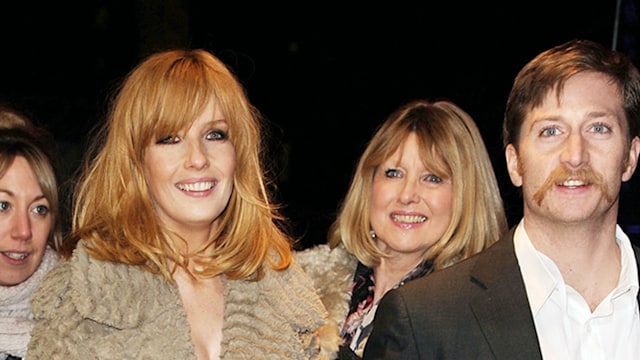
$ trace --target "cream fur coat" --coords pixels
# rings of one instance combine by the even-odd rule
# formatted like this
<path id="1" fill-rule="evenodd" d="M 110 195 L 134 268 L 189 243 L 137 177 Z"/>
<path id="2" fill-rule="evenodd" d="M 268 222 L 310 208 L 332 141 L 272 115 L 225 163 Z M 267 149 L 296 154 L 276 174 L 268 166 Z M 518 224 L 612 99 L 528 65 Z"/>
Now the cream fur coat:
<path id="1" fill-rule="evenodd" d="M 296 253 L 296 258 L 302 267 L 312 280 L 318 294 L 329 314 L 329 318 L 332 322 L 338 332 L 337 337 L 347 315 L 348 310 L 351 297 L 351 288 L 358 262 L 354 256 L 348 253 L 344 247 L 340 245 L 332 249 L 327 244 L 321 244 L 308 249 L 303 250 Z"/>
<path id="2" fill-rule="evenodd" d="M 177 287 L 166 282 L 161 276 L 152 274 L 137 267 L 95 260 L 90 258 L 80 243 L 70 260 L 61 263 L 50 272 L 32 298 L 32 308 L 37 321 L 33 331 L 27 354 L 28 360 L 47 359 L 195 359 L 185 312 L 182 306 Z M 288 270 L 281 272 L 267 271 L 263 280 L 257 282 L 239 281 L 224 281 L 225 319 L 221 359 L 330 359 L 335 357 L 339 344 L 335 324 L 327 321 L 327 312 L 318 298 L 309 279 L 295 261 Z"/>

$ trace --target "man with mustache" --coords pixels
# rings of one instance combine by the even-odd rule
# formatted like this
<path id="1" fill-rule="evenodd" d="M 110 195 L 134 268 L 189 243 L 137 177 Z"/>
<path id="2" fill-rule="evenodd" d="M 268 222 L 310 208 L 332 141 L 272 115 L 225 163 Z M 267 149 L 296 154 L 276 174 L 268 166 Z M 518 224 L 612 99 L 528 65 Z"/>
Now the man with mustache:
<path id="1" fill-rule="evenodd" d="M 636 168 L 640 151 L 640 74 L 627 56 L 590 41 L 573 40 L 543 52 L 527 64 L 516 77 L 506 105 L 503 128 L 506 162 L 512 184 L 521 188 L 524 206 L 523 217 L 500 241 L 474 257 L 388 292 L 379 305 L 371 335 L 363 359 L 640 359 L 640 327 L 638 286 L 640 250 L 632 244 L 617 222 L 621 184 L 631 178 Z"/>

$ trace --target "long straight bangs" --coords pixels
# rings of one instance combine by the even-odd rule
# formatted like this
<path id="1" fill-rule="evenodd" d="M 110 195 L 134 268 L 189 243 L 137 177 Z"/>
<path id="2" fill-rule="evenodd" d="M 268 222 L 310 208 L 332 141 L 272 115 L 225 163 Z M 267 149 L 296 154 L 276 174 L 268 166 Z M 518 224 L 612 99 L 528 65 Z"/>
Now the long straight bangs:
<path id="1" fill-rule="evenodd" d="M 195 120 L 212 102 L 215 97 L 217 84 L 209 75 L 203 66 L 196 66 L 191 62 L 175 62 L 154 84 L 155 79 L 150 79 L 138 89 L 145 94 L 139 98 L 147 102 L 140 104 L 139 116 L 144 116 L 148 118 L 140 120 L 141 127 L 140 132 L 141 138 L 145 140 L 145 145 L 167 136 L 174 135 L 189 128 Z"/>
<path id="2" fill-rule="evenodd" d="M 452 170 L 450 165 L 452 161 L 450 158 L 452 154 L 451 144 L 454 143 L 451 132 L 446 123 L 442 118 L 443 114 L 439 114 L 430 107 L 428 112 L 424 113 L 422 117 L 413 119 L 407 119 L 409 123 L 407 133 L 405 137 L 411 132 L 416 133 L 420 153 L 422 158 L 423 165 L 430 171 L 445 180 L 450 180 L 452 176 Z"/>
<path id="3" fill-rule="evenodd" d="M 395 121 L 384 125 L 375 133 L 365 152 L 362 157 L 363 161 L 362 166 L 362 170 L 365 171 L 369 169 L 374 172 L 377 167 L 392 156 L 400 147 L 404 141 L 412 131 L 407 125 L 405 121 Z"/>
<path id="4" fill-rule="evenodd" d="M 0 152 L 0 178 L 2 178 L 12 163 L 16 156 L 16 155 L 12 154 L 8 154 L 4 153 L 5 152 Z M 0 150 L 1 151 L 1 147 Z"/>

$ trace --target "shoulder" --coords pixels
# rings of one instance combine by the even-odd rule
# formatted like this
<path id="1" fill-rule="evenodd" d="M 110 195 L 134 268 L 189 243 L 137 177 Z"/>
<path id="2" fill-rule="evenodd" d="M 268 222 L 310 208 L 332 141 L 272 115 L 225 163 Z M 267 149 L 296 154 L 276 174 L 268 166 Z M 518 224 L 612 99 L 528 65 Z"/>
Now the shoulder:
<path id="1" fill-rule="evenodd" d="M 348 253 L 344 247 L 340 245 L 332 249 L 326 244 L 321 244 L 304 250 L 295 252 L 294 255 L 296 260 L 313 280 L 316 287 L 322 287 L 322 284 L 340 282 L 350 282 L 357 266 L 358 260 L 352 255 Z"/>
<path id="2" fill-rule="evenodd" d="M 303 311 L 309 311 L 314 314 L 322 314 L 323 308 L 317 296 L 312 282 L 298 263 L 294 260 L 286 270 L 276 271 L 265 265 L 264 276 L 259 280 L 225 280 L 225 303 L 234 308 L 238 307 L 243 308 L 254 306 L 259 306 L 263 307 L 262 311 L 284 311 L 288 312 Z"/>
<path id="3" fill-rule="evenodd" d="M 490 288 L 494 288 L 505 282 L 512 282 L 514 278 L 520 277 L 517 259 L 513 250 L 513 244 L 509 236 L 505 236 L 490 247 L 460 262 L 409 282 L 395 290 L 390 297 L 399 296 L 403 302 L 423 308 L 425 301 L 441 304 L 447 306 L 455 303 L 455 299 L 465 302 L 471 299 L 476 294 L 481 293 Z M 426 296 L 426 294 L 439 294 L 436 296 Z"/>
<path id="4" fill-rule="evenodd" d="M 469 281 L 471 276 L 472 270 L 477 260 L 476 258 L 470 258 L 461 262 L 443 269 L 434 272 L 408 282 L 404 285 L 396 289 L 390 291 L 383 297 L 382 302 L 389 301 L 404 303 L 407 307 L 411 308 L 415 307 L 420 308 L 424 306 L 425 302 L 436 303 L 449 303 L 457 298 L 464 299 L 467 297 L 467 292 L 473 284 Z"/>
<path id="5" fill-rule="evenodd" d="M 33 299 L 32 307 L 37 320 L 32 335 L 28 357 L 33 359 L 64 358 L 131 358 L 162 354 L 174 358 L 188 354 L 191 350 L 186 319 L 176 287 L 165 281 L 163 277 L 134 266 L 97 260 L 89 256 L 80 243 L 70 258 L 62 261 L 50 271 Z M 164 329 L 162 334 L 158 334 L 158 329 Z"/>
<path id="6" fill-rule="evenodd" d="M 228 354 L 244 353 L 240 345 L 245 343 L 247 333 L 258 333 L 273 334 L 269 337 L 251 338 L 251 346 L 264 354 L 289 352 L 288 347 L 299 348 L 311 358 L 318 358 L 318 354 L 336 354 L 339 342 L 337 333 L 328 321 L 327 311 L 317 294 L 311 281 L 298 263 L 294 260 L 286 270 L 278 272 L 266 267 L 264 277 L 258 281 L 240 280 L 225 280 L 225 325 L 224 329 Z"/>
<path id="7" fill-rule="evenodd" d="M 55 266 L 51 268 L 42 280 L 33 295 L 31 301 L 33 313 L 36 317 L 49 316 L 54 315 L 57 307 L 68 291 L 71 271 L 70 264 L 66 261 L 61 261 Z"/>
<path id="8" fill-rule="evenodd" d="M 636 263 L 640 264 L 640 247 L 632 243 L 632 247 L 635 257 Z"/>
<path id="9" fill-rule="evenodd" d="M 80 242 L 70 258 L 62 261 L 47 274 L 33 299 L 34 314 L 45 317 L 55 316 L 58 309 L 63 303 L 72 304 L 76 311 L 83 316 L 99 321 L 113 323 L 114 314 L 123 311 L 130 314 L 147 314 L 155 309 L 173 306 L 173 302 L 177 297 L 177 289 L 166 282 L 161 276 L 150 273 L 136 266 L 97 260 L 92 258 L 86 251 Z M 135 323 L 137 319 L 129 319 Z"/>
<path id="10" fill-rule="evenodd" d="M 344 247 L 340 245 L 332 249 L 327 245 L 323 244 L 296 253 L 295 257 L 311 280 L 315 288 L 323 303 L 329 312 L 332 319 L 341 324 L 348 310 L 348 305 L 351 294 L 351 287 L 356 269 L 359 261 L 352 255 L 348 253 Z"/>

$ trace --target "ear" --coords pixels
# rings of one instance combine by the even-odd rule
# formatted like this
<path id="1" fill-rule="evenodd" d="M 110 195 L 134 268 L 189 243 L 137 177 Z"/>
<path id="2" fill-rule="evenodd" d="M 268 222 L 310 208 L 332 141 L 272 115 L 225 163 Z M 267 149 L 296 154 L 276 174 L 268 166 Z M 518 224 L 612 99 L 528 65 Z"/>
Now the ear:
<path id="1" fill-rule="evenodd" d="M 508 172 L 512 183 L 517 187 L 522 186 L 522 177 L 519 170 L 519 160 L 516 148 L 512 144 L 508 144 L 505 150 L 506 163 Z"/>
<path id="2" fill-rule="evenodd" d="M 640 151 L 640 140 L 637 136 L 632 139 L 631 145 L 629 151 L 627 163 L 625 170 L 622 175 L 622 181 L 625 182 L 630 180 L 636 168 Z"/>

